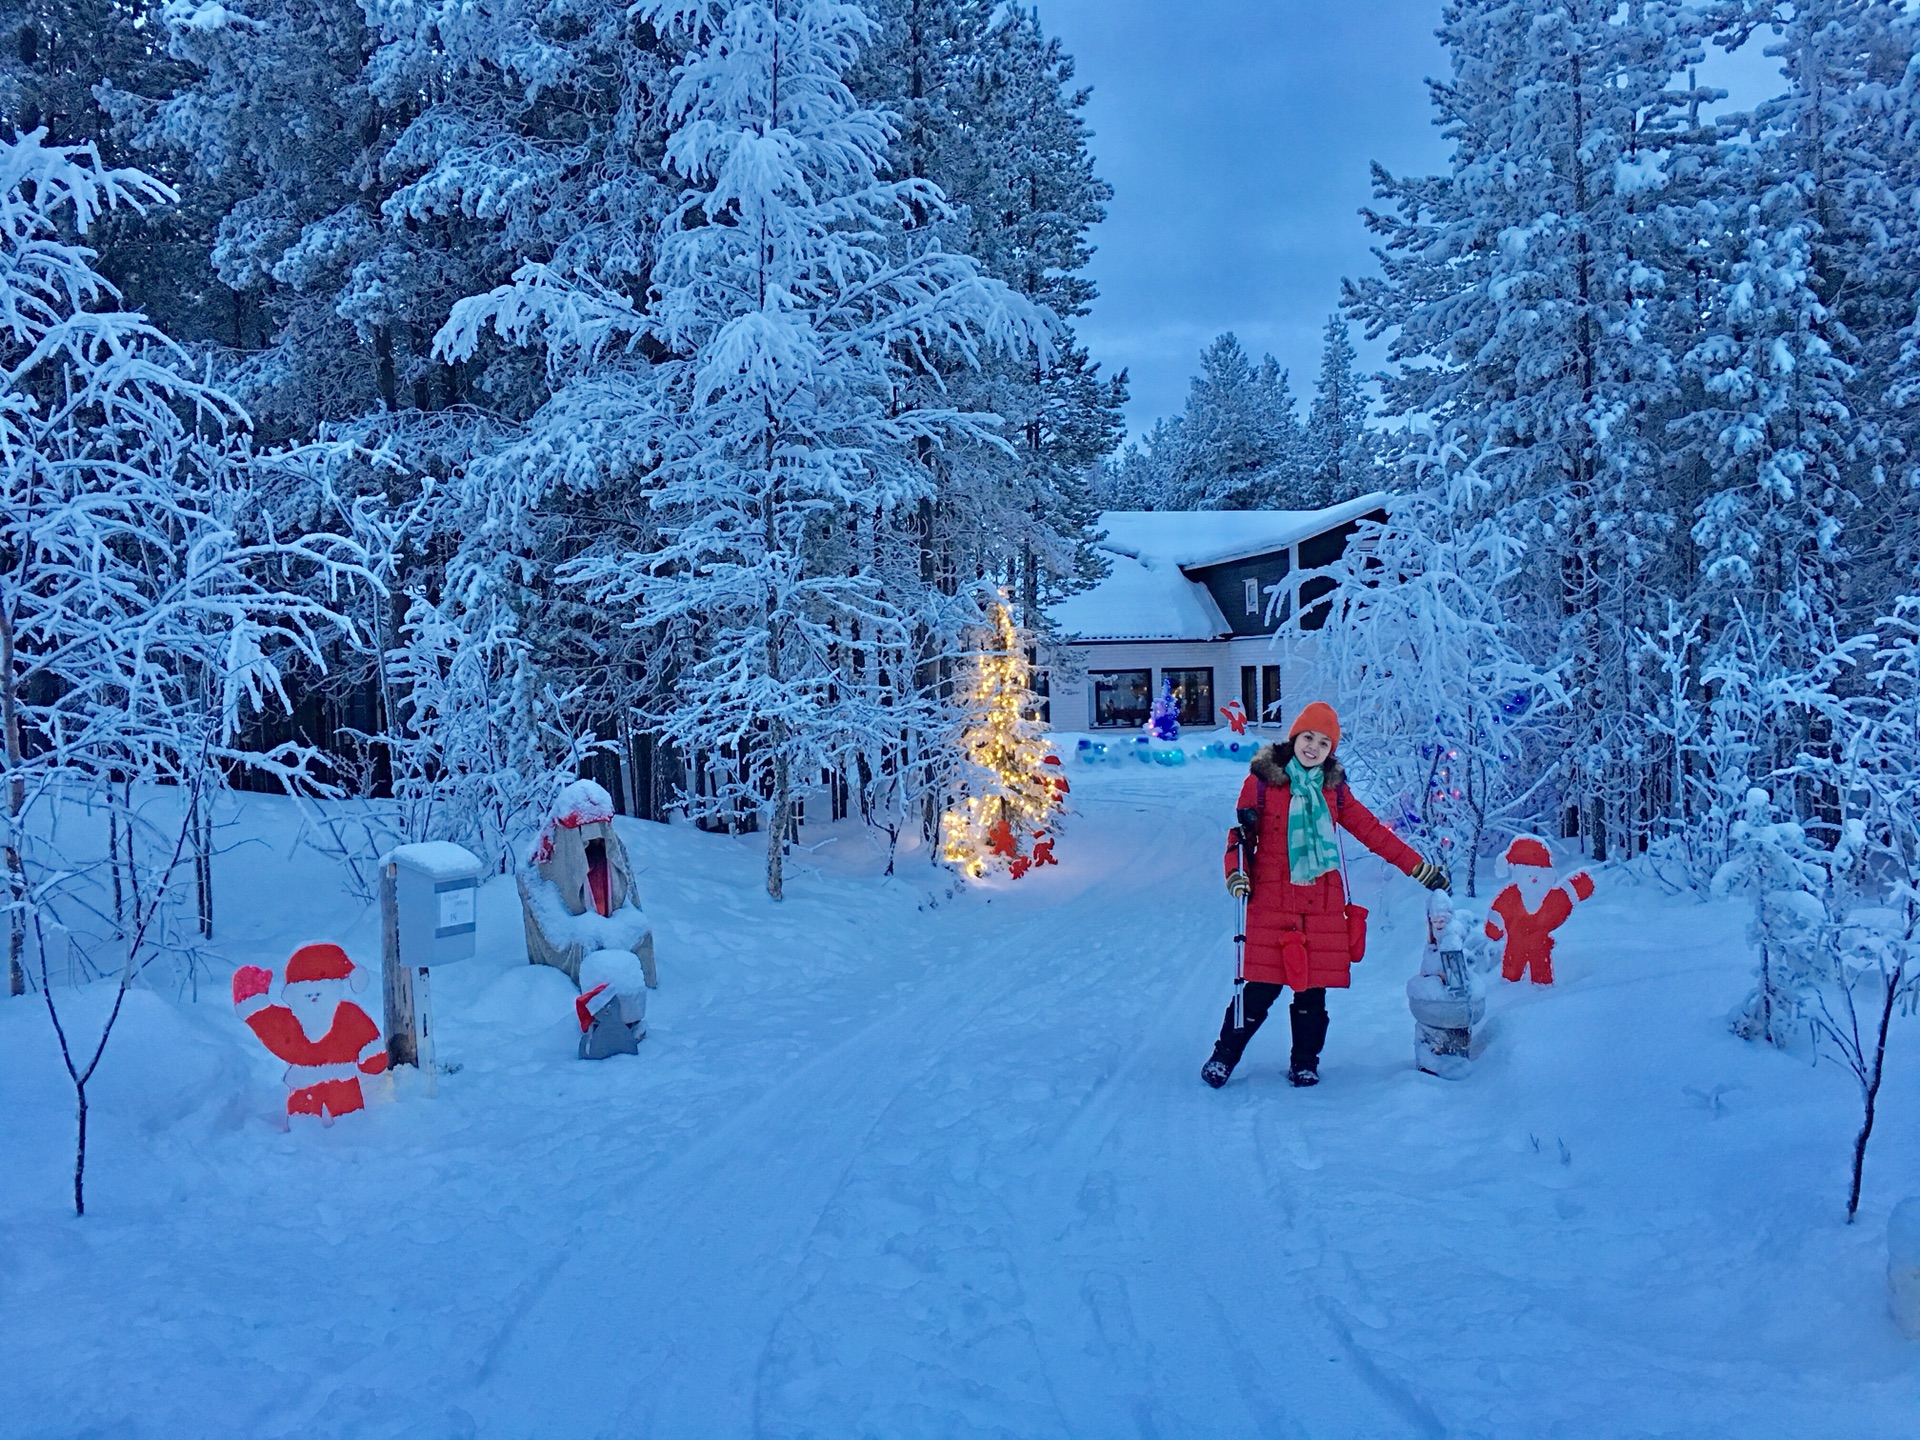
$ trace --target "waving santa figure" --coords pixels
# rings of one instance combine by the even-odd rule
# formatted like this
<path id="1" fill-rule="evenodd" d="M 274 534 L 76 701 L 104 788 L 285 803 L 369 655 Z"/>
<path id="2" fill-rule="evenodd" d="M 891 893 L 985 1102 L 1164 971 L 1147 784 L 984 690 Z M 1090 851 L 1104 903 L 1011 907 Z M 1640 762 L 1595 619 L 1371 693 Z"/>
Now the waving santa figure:
<path id="1" fill-rule="evenodd" d="M 287 1063 L 287 1114 L 319 1115 L 324 1121 L 365 1108 L 360 1076 L 382 1073 L 388 1064 L 377 1024 L 360 1005 L 348 998 L 348 989 L 363 989 L 367 976 L 338 945 L 318 943 L 302 946 L 288 960 L 280 989 L 281 1002 L 271 1004 L 272 971 L 257 966 L 242 966 L 233 976 L 233 999 L 240 1016 L 271 1053 Z"/>
<path id="2" fill-rule="evenodd" d="M 1536 836 L 1522 836 L 1512 840 L 1505 857 L 1514 878 L 1495 896 L 1484 927 L 1490 940 L 1505 941 L 1502 969 L 1504 979 L 1516 982 L 1529 973 L 1534 984 L 1553 984 L 1552 958 L 1555 932 L 1570 916 L 1575 905 L 1594 894 L 1594 881 L 1583 871 L 1560 883 L 1553 879 L 1551 854 L 1545 842 Z"/>

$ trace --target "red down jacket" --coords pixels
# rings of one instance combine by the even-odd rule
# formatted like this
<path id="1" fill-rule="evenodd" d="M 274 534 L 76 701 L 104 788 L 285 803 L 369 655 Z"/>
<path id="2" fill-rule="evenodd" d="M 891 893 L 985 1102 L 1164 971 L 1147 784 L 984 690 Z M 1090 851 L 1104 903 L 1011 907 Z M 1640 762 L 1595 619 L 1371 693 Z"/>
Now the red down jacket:
<path id="1" fill-rule="evenodd" d="M 1290 788 L 1274 745 L 1257 750 L 1235 808 L 1249 809 L 1261 804 L 1260 835 L 1248 905 L 1244 974 L 1248 980 L 1283 984 L 1297 991 L 1315 987 L 1348 988 L 1353 957 L 1349 952 L 1344 889 L 1338 870 L 1303 885 L 1292 884 L 1288 864 L 1286 838 Z M 1326 798 L 1334 823 L 1376 854 L 1411 876 L 1421 857 L 1360 803 L 1340 776 L 1337 760 L 1328 760 Z M 1228 875 L 1240 866 L 1238 851 L 1229 837 L 1224 869 Z M 1266 782 L 1263 806 L 1260 799 L 1261 780 Z"/>

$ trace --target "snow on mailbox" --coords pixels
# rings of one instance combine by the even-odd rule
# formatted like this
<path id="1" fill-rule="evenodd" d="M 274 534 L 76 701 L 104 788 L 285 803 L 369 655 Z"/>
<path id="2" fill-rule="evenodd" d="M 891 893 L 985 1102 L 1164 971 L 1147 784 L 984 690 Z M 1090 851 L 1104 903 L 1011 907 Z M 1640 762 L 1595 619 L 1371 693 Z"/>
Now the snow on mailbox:
<path id="1" fill-rule="evenodd" d="M 380 862 L 384 941 L 383 962 L 389 1059 L 395 1064 L 416 1064 L 432 1078 L 433 1044 L 428 985 L 429 968 L 471 958 L 475 951 L 478 889 L 484 866 L 470 851 L 449 842 L 428 842 L 397 847 Z"/>

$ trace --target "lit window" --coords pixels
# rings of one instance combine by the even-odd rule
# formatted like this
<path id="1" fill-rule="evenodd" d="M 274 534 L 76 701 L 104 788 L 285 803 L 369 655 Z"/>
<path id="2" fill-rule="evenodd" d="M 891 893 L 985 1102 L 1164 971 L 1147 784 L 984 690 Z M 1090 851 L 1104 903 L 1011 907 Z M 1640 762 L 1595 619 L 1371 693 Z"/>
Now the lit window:
<path id="1" fill-rule="evenodd" d="M 1181 724 L 1204 727 L 1216 723 L 1214 715 L 1212 667 L 1189 669 L 1167 669 L 1162 672 L 1163 678 L 1171 688 L 1172 696 L 1178 707 L 1178 718 Z"/>
<path id="2" fill-rule="evenodd" d="M 1094 708 L 1093 725 L 1100 728 L 1135 727 L 1144 724 L 1150 716 L 1152 701 L 1152 673 L 1149 669 L 1091 672 L 1088 677 L 1092 683 Z"/>

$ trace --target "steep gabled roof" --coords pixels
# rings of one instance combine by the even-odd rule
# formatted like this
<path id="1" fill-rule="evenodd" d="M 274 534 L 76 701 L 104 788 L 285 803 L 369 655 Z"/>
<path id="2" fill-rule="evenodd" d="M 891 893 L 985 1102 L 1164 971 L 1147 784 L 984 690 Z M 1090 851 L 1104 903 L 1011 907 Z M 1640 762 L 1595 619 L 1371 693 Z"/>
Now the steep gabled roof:
<path id="1" fill-rule="evenodd" d="M 1189 576 L 1195 570 L 1279 551 L 1385 506 L 1387 494 L 1373 493 L 1326 509 L 1309 511 L 1118 511 L 1102 513 L 1097 523 L 1107 536 L 1097 546 L 1111 557 L 1112 574 L 1091 589 L 1054 604 L 1048 612 L 1063 635 L 1085 641 L 1158 640 L 1208 640 L 1231 634 L 1231 628 L 1206 587 Z"/>

